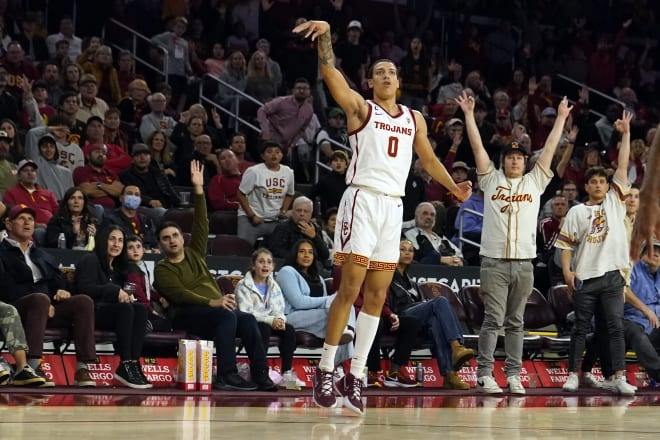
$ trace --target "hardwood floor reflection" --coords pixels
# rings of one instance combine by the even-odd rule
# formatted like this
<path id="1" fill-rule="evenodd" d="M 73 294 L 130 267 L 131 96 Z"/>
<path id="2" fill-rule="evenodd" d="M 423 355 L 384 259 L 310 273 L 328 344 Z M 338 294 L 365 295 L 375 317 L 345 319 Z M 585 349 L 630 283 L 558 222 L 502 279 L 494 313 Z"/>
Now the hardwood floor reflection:
<path id="1" fill-rule="evenodd" d="M 386 397 L 369 397 L 367 415 L 363 418 L 355 417 L 346 409 L 323 411 L 313 407 L 310 397 L 262 399 L 260 406 L 227 406 L 223 404 L 241 405 L 236 400 L 158 396 L 78 396 L 72 400 L 60 399 L 60 404 L 45 404 L 49 396 L 12 395 L 6 405 L 0 406 L 0 439 L 104 439 L 205 440 L 226 438 L 241 439 L 309 439 L 320 440 L 343 439 L 358 440 L 409 439 L 447 435 L 453 439 L 501 439 L 512 440 L 536 438 L 567 439 L 599 438 L 599 440 L 629 438 L 641 439 L 656 438 L 660 429 L 660 419 L 654 406 L 656 396 L 642 396 L 626 399 L 612 396 L 566 397 L 541 401 L 539 397 L 442 397 L 444 405 L 434 405 L 442 402 L 428 397 L 399 400 Z"/>

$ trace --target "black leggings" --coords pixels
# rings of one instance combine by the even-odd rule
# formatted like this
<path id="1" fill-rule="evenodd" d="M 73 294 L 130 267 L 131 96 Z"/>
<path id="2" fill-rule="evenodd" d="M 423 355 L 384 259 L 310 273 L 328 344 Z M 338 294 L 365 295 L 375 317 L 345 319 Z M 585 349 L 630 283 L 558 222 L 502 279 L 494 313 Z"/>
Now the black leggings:
<path id="1" fill-rule="evenodd" d="M 286 372 L 292 368 L 292 361 L 294 352 L 296 348 L 296 341 L 295 328 L 289 324 L 286 325 L 284 330 L 276 330 L 266 323 L 260 321 L 258 324 L 262 339 L 265 351 L 267 352 L 269 345 L 270 336 L 273 335 L 279 336 L 278 346 L 282 364 L 281 372 Z"/>
<path id="2" fill-rule="evenodd" d="M 105 303 L 97 305 L 95 316 L 95 325 L 97 329 L 107 331 L 114 331 L 117 336 L 117 340 L 115 344 L 115 350 L 122 360 L 138 360 L 141 355 L 146 331 L 146 326 L 148 311 L 146 307 L 139 303 Z"/>

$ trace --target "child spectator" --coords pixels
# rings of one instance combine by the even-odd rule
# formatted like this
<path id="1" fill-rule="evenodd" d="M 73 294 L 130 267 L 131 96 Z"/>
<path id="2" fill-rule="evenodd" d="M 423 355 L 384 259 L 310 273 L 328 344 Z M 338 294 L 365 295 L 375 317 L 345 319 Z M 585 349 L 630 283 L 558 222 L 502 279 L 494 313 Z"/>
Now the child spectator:
<path id="1" fill-rule="evenodd" d="M 126 237 L 127 256 L 129 262 L 128 267 L 127 282 L 132 283 L 135 287 L 135 297 L 138 302 L 143 304 L 149 311 L 147 325 L 147 331 L 166 332 L 172 331 L 172 324 L 165 316 L 164 310 L 168 305 L 167 300 L 159 295 L 157 291 L 152 287 L 151 278 L 143 258 L 145 252 L 142 239 L 138 235 L 131 234 Z"/>
<path id="2" fill-rule="evenodd" d="M 296 341 L 295 328 L 290 324 L 286 324 L 286 317 L 284 313 L 285 303 L 281 289 L 273 277 L 273 254 L 265 248 L 260 248 L 252 253 L 250 270 L 246 273 L 245 277 L 238 282 L 235 293 L 239 310 L 254 315 L 258 324 L 265 350 L 267 351 L 271 334 L 277 334 L 280 338 L 278 346 L 282 362 L 281 369 L 285 383 L 296 382 L 296 386 L 302 386 L 306 385 L 297 376 L 292 367 L 293 354 L 296 347 Z"/>
<path id="3" fill-rule="evenodd" d="M 268 140 L 264 145 L 262 155 L 263 163 L 252 166 L 245 171 L 239 187 L 238 198 L 240 205 L 238 212 L 238 236 L 253 244 L 258 237 L 268 235 L 272 233 L 279 220 L 287 218 L 287 212 L 292 203 L 294 192 L 294 173 L 288 166 L 282 165 L 283 149 L 281 145 Z"/>

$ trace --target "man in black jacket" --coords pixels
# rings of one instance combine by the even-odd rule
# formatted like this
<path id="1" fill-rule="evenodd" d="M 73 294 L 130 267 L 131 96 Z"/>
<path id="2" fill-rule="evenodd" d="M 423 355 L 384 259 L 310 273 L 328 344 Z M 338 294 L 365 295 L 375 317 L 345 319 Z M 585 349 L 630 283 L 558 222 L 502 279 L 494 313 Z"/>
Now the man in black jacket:
<path id="1" fill-rule="evenodd" d="M 152 218 L 138 212 L 142 199 L 141 191 L 139 187 L 131 184 L 126 184 L 123 188 L 119 198 L 121 206 L 111 211 L 105 211 L 102 228 L 106 228 L 111 225 L 117 225 L 123 228 L 126 235 L 137 235 L 143 240 L 144 246 L 150 249 L 158 247 L 158 241 L 156 235 L 156 225 Z"/>
<path id="2" fill-rule="evenodd" d="M 268 236 L 268 247 L 276 258 L 284 258 L 288 257 L 294 244 L 299 240 L 303 238 L 309 239 L 313 242 L 317 261 L 323 262 L 329 258 L 329 251 L 323 240 L 320 226 L 312 221 L 313 203 L 308 197 L 300 196 L 293 201 L 291 218 L 288 221 L 278 224 L 272 233 Z"/>
<path id="3" fill-rule="evenodd" d="M 131 167 L 126 169 L 119 174 L 120 181 L 126 186 L 131 185 L 137 186 L 140 190 L 142 211 L 158 222 L 166 210 L 169 208 L 178 206 L 180 202 L 177 194 L 166 175 L 159 168 L 150 166 L 151 160 L 151 150 L 144 144 L 139 143 L 134 145 L 131 153 L 132 159 L 132 163 Z"/>
<path id="4" fill-rule="evenodd" d="M 41 368 L 44 335 L 46 327 L 57 328 L 70 328 L 73 335 L 78 363 L 75 378 L 76 384 L 84 387 L 95 386 L 95 382 L 90 378 L 86 363 L 95 361 L 96 356 L 94 334 L 94 303 L 87 295 L 72 296 L 66 288 L 66 282 L 54 258 L 33 244 L 34 223 L 35 211 L 23 203 L 11 209 L 6 220 L 7 237 L 0 244 L 0 282 L 3 287 L 0 291 L 0 300 L 14 306 L 21 316 L 29 348 L 28 363 L 40 376 L 47 377 Z M 44 386 L 55 386 L 47 378 Z"/>

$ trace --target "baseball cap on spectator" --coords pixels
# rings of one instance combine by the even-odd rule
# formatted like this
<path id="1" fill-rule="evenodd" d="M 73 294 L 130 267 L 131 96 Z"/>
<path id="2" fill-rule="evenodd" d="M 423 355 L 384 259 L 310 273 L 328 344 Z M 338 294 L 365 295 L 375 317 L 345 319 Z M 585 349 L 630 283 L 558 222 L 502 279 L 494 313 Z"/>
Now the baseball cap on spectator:
<path id="1" fill-rule="evenodd" d="M 641 249 L 641 254 L 644 255 L 647 251 L 648 247 L 648 243 L 646 242 L 644 242 Z M 654 238 L 653 241 L 653 247 L 660 247 L 660 240 Z"/>
<path id="2" fill-rule="evenodd" d="M 461 168 L 465 170 L 466 171 L 470 170 L 469 169 L 468 165 L 464 162 L 462 161 L 456 161 L 453 163 L 452 170 L 460 169 Z"/>
<path id="3" fill-rule="evenodd" d="M 3 130 L 0 130 L 0 139 L 4 139 L 10 142 L 14 139 L 13 138 L 9 136 L 7 132 Z"/>
<path id="4" fill-rule="evenodd" d="M 39 168 L 38 167 L 37 164 L 33 161 L 29 159 L 24 159 L 20 161 L 19 162 L 17 166 L 17 172 L 19 172 L 26 166 L 32 166 L 35 170 Z"/>
<path id="5" fill-rule="evenodd" d="M 556 117 L 557 115 L 557 114 L 556 110 L 552 107 L 547 107 L 545 108 L 544 108 L 541 114 L 541 116 Z"/>
<path id="6" fill-rule="evenodd" d="M 139 89 L 144 90 L 147 94 L 151 94 L 151 92 L 145 80 L 139 79 L 135 79 L 128 84 L 128 89 Z"/>
<path id="7" fill-rule="evenodd" d="M 82 150 L 85 156 L 88 156 L 92 151 L 99 150 L 103 150 L 107 153 L 107 148 L 104 144 L 100 143 L 93 143 L 85 146 Z"/>
<path id="8" fill-rule="evenodd" d="M 335 158 L 339 158 L 343 160 L 348 164 L 350 162 L 349 159 L 348 155 L 345 151 L 341 150 L 334 150 L 330 158 L 330 161 L 334 160 Z"/>
<path id="9" fill-rule="evenodd" d="M 93 115 L 89 117 L 86 122 L 86 128 L 92 123 L 90 122 L 96 121 L 100 123 L 101 124 L 105 123 L 104 122 L 102 118 L 96 115 Z"/>
<path id="10" fill-rule="evenodd" d="M 32 215 L 34 217 L 36 216 L 36 212 L 32 208 L 27 205 L 23 204 L 18 204 L 13 207 L 9 212 L 7 216 L 8 221 L 9 220 L 13 220 L 17 218 L 20 214 L 24 213 L 28 213 Z"/>
<path id="11" fill-rule="evenodd" d="M 457 124 L 464 125 L 463 121 L 461 119 L 457 118 L 452 118 L 446 122 L 445 126 L 449 127 Z"/>
<path id="12" fill-rule="evenodd" d="M 352 28 L 356 28 L 361 31 L 363 30 L 363 29 L 360 21 L 356 20 L 351 20 L 353 21 L 350 21 L 347 27 L 347 30 L 354 29 Z"/>
<path id="13" fill-rule="evenodd" d="M 529 153 L 525 150 L 524 146 L 514 141 L 507 144 L 506 145 L 502 151 L 502 157 L 504 157 L 512 153 L 517 152 L 521 154 L 526 157 L 528 157 Z"/>
<path id="14" fill-rule="evenodd" d="M 95 84 L 97 84 L 97 82 L 96 77 L 92 74 L 87 73 L 89 74 L 84 74 L 81 78 L 79 82 L 80 85 L 83 85 L 92 82 Z"/>
<path id="15" fill-rule="evenodd" d="M 145 152 L 151 154 L 151 151 L 148 146 L 142 143 L 139 143 L 134 145 L 132 150 L 131 152 L 131 156 L 133 157 L 137 155 Z"/>
<path id="16" fill-rule="evenodd" d="M 187 26 L 188 25 L 188 21 L 185 17 L 181 16 L 178 16 L 174 18 L 173 22 L 175 23 L 179 22 Z"/>
<path id="17" fill-rule="evenodd" d="M 38 146 L 40 146 L 48 142 L 56 145 L 56 141 L 53 136 L 52 136 L 48 134 L 41 137 L 38 142 Z"/>
<path id="18" fill-rule="evenodd" d="M 340 108 L 336 107 L 332 107 L 329 111 L 328 113 L 328 117 L 331 118 L 338 116 L 346 117 L 344 111 Z"/>

